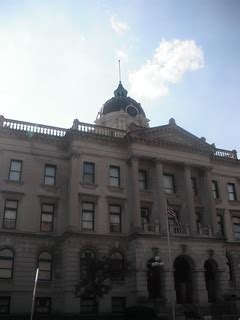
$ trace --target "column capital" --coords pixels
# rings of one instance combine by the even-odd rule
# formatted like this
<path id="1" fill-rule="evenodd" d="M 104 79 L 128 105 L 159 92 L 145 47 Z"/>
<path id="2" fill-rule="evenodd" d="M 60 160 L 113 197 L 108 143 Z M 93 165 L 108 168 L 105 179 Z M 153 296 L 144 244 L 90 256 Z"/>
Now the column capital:
<path id="1" fill-rule="evenodd" d="M 138 163 L 140 158 L 141 157 L 137 155 L 133 155 L 127 160 L 127 164 L 130 166 L 134 163 Z"/>
<path id="2" fill-rule="evenodd" d="M 211 173 L 212 169 L 213 171 L 213 166 L 203 166 L 202 169 L 204 173 Z"/>
<path id="3" fill-rule="evenodd" d="M 155 164 L 158 165 L 163 165 L 165 161 L 163 159 L 159 158 L 155 158 L 154 161 Z"/>
<path id="4" fill-rule="evenodd" d="M 81 154 L 79 152 L 75 151 L 71 151 L 69 155 L 69 159 L 78 158 L 82 157 L 81 156 Z"/>

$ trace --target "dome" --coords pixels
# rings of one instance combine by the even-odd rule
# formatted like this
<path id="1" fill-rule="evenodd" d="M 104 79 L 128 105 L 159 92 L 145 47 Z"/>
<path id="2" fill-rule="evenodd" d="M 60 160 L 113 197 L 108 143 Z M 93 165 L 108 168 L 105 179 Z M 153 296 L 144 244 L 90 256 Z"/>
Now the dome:
<path id="1" fill-rule="evenodd" d="M 113 97 L 105 102 L 103 106 L 101 111 L 103 115 L 113 112 L 120 111 L 122 108 L 125 112 L 127 108 L 127 107 L 132 106 L 137 109 L 139 115 L 146 117 L 144 111 L 141 106 L 141 104 L 137 102 L 133 99 L 127 96 L 127 91 L 122 85 L 120 81 L 118 88 L 114 91 L 114 97 Z"/>

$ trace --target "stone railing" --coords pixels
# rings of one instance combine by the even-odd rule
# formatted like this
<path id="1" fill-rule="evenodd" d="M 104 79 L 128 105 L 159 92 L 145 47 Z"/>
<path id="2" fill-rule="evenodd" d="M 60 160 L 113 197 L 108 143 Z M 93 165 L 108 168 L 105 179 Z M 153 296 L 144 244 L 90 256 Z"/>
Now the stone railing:
<path id="1" fill-rule="evenodd" d="M 118 138 L 122 138 L 125 136 L 126 132 L 123 130 L 107 127 L 96 125 L 80 122 L 76 119 L 73 123 L 72 129 L 79 130 L 77 131 L 89 133 L 103 135 Z"/>
<path id="2" fill-rule="evenodd" d="M 175 225 L 169 224 L 169 231 L 171 235 L 180 236 L 188 236 L 190 234 L 189 231 L 189 226 L 185 225 Z"/>
<path id="3" fill-rule="evenodd" d="M 230 151 L 228 150 L 220 149 L 216 149 L 216 152 L 215 150 L 214 156 L 226 158 L 233 159 L 238 159 L 237 156 L 237 151 L 235 150 Z"/>
<path id="4" fill-rule="evenodd" d="M 1 127 L 13 130 L 29 132 L 30 133 L 35 133 L 59 137 L 63 137 L 66 133 L 66 129 L 50 126 L 21 121 L 3 118 L 5 117 L 1 116 L 0 117 L 0 127 Z"/>
<path id="5" fill-rule="evenodd" d="M 23 131 L 31 133 L 35 133 L 54 136 L 61 137 L 65 136 L 68 129 L 33 123 L 9 119 L 0 116 L 0 127 L 18 131 Z M 126 132 L 122 130 L 101 126 L 80 122 L 78 120 L 74 120 L 72 128 L 70 128 L 80 132 L 87 133 L 95 134 L 113 137 L 118 138 L 122 138 L 125 136 Z"/>
<path id="6" fill-rule="evenodd" d="M 159 233 L 160 229 L 159 226 L 160 225 L 155 223 L 150 224 L 152 223 L 146 223 L 144 224 L 143 225 L 143 229 L 144 233 L 150 233 L 152 234 Z"/>

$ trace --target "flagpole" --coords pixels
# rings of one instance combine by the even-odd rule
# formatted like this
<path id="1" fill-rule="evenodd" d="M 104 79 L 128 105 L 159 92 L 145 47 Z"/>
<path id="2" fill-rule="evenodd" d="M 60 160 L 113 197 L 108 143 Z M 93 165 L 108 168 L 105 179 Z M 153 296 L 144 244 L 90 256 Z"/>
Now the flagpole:
<path id="1" fill-rule="evenodd" d="M 33 318 L 34 308 L 35 302 L 35 298 L 37 285 L 39 270 L 39 268 L 37 268 L 35 278 L 33 293 L 32 300 L 31 313 L 30 320 L 34 319 Z"/>
<path id="2" fill-rule="evenodd" d="M 169 230 L 168 213 L 168 206 L 166 197 L 165 195 L 166 207 L 166 216 L 167 234 L 168 252 L 170 268 L 170 273 L 172 276 L 171 294 L 172 306 L 172 314 L 173 320 L 175 320 L 175 301 L 174 284 L 174 277 L 172 265 L 171 248 L 170 237 Z"/>

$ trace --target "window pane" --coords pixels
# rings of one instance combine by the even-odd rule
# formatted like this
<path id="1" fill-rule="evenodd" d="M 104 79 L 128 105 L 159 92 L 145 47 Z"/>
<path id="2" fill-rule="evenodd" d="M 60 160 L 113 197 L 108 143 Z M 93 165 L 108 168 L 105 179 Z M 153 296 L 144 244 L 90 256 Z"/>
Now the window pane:
<path id="1" fill-rule="evenodd" d="M 94 176 L 89 174 L 84 174 L 84 179 L 83 179 L 85 183 L 94 183 Z"/>
<path id="2" fill-rule="evenodd" d="M 5 219 L 15 220 L 16 218 L 16 211 L 9 210 L 5 210 Z"/>
<path id="3" fill-rule="evenodd" d="M 0 262 L 0 268 L 3 269 L 12 269 L 12 260 L 5 259 L 1 259 Z"/>
<path id="4" fill-rule="evenodd" d="M 43 259 L 48 260 L 52 260 L 52 257 L 50 253 L 46 251 L 42 252 L 41 252 L 39 256 L 39 260 Z"/>
<path id="5" fill-rule="evenodd" d="M 48 176 L 54 177 L 55 176 L 55 172 L 56 168 L 51 166 L 46 166 L 45 169 L 45 175 Z"/>
<path id="6" fill-rule="evenodd" d="M 18 201 L 16 201 L 6 200 L 5 207 L 10 208 L 16 209 L 18 204 Z"/>
<path id="7" fill-rule="evenodd" d="M 14 181 L 19 181 L 20 179 L 20 172 L 17 172 L 11 171 L 9 176 L 9 180 Z"/>
<path id="8" fill-rule="evenodd" d="M 111 204 L 110 208 L 110 212 L 113 213 L 120 213 L 121 209 L 120 206 L 112 206 Z"/>
<path id="9" fill-rule="evenodd" d="M 47 222 L 51 223 L 53 220 L 53 215 L 51 214 L 47 214 L 43 213 L 42 216 L 42 222 Z"/>
<path id="10" fill-rule="evenodd" d="M 42 211 L 49 212 L 53 212 L 54 210 L 54 206 L 51 204 L 43 204 L 42 207 Z"/>
<path id="11" fill-rule="evenodd" d="M 3 225 L 4 228 L 9 229 L 15 229 L 16 227 L 16 220 L 12 220 L 4 218 Z"/>
<path id="12" fill-rule="evenodd" d="M 110 176 L 113 177 L 118 178 L 119 176 L 119 170 L 121 170 L 117 167 L 110 167 Z"/>
<path id="13" fill-rule="evenodd" d="M 22 165 L 21 161 L 16 161 L 12 160 L 11 163 L 11 169 L 12 171 L 16 171 L 20 172 L 21 170 L 21 163 Z"/>
<path id="14" fill-rule="evenodd" d="M 51 280 L 51 271 L 39 270 L 39 280 Z"/>
<path id="15" fill-rule="evenodd" d="M 91 203 L 83 202 L 82 205 L 83 210 L 86 210 L 93 211 L 94 205 L 95 204 Z"/>
<path id="16" fill-rule="evenodd" d="M 110 177 L 110 185 L 112 186 L 119 187 L 119 179 L 117 178 Z"/>
<path id="17" fill-rule="evenodd" d="M 82 221 L 82 228 L 84 229 L 93 230 L 93 222 Z"/>
<path id="18" fill-rule="evenodd" d="M 0 252 L 0 257 L 6 257 L 13 258 L 13 252 L 9 249 L 2 249 Z"/>
<path id="19" fill-rule="evenodd" d="M 83 212 L 83 220 L 86 221 L 93 221 L 93 214 L 90 212 Z"/>
<path id="20" fill-rule="evenodd" d="M 0 297 L 0 314 L 4 314 L 9 313 L 10 301 L 10 297 Z"/>
<path id="21" fill-rule="evenodd" d="M 38 265 L 40 270 L 51 270 L 51 262 L 47 262 L 46 260 L 46 262 L 42 261 L 39 261 L 39 265 Z"/>
<path id="22" fill-rule="evenodd" d="M 164 180 L 164 187 L 167 188 L 173 188 L 173 180 L 172 176 L 163 175 L 165 176 L 163 176 Z"/>
<path id="23" fill-rule="evenodd" d="M 40 231 L 48 232 L 52 232 L 52 223 L 50 223 L 42 222 L 41 225 L 40 229 L 42 230 Z"/>
<path id="24" fill-rule="evenodd" d="M 38 297 L 37 299 L 36 297 L 35 304 L 35 311 L 38 313 L 49 313 L 51 308 L 51 298 L 43 297 Z"/>
<path id="25" fill-rule="evenodd" d="M 119 224 L 120 222 L 120 216 L 119 215 L 115 215 L 111 214 L 110 217 L 110 222 L 112 223 Z"/>
<path id="26" fill-rule="evenodd" d="M 85 161 L 84 166 L 84 173 L 93 174 L 94 174 L 94 164 L 92 163 L 86 163 Z"/>
<path id="27" fill-rule="evenodd" d="M 11 279 L 12 275 L 12 270 L 8 269 L 0 269 L 0 278 L 7 279 Z"/>
<path id="28" fill-rule="evenodd" d="M 55 179 L 50 177 L 45 177 L 45 181 L 44 179 L 46 185 L 54 185 L 55 181 Z"/>

